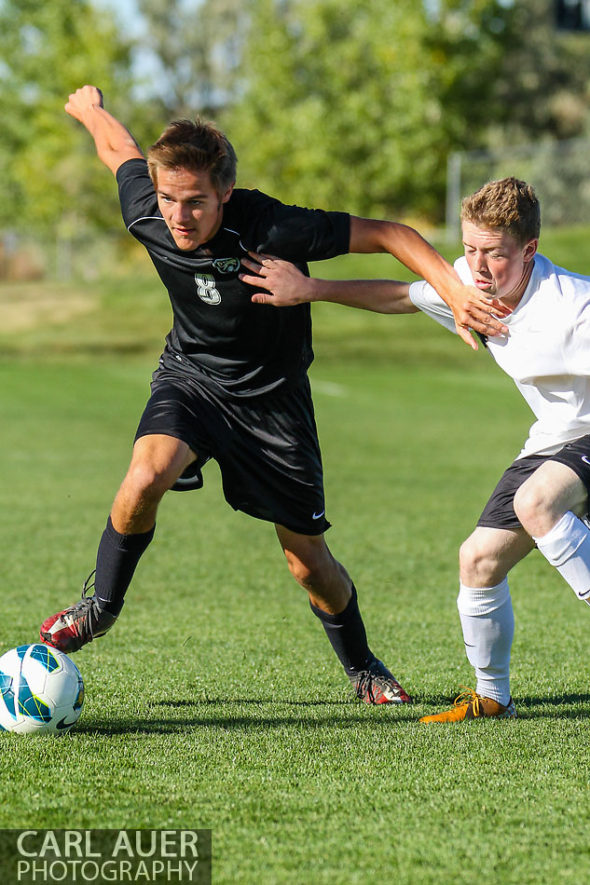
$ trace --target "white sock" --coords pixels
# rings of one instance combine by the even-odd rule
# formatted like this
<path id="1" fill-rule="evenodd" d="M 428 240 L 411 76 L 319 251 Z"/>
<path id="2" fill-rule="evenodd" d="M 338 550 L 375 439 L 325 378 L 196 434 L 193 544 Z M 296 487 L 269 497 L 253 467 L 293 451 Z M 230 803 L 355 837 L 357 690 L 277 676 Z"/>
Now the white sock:
<path id="1" fill-rule="evenodd" d="M 568 511 L 553 527 L 548 533 L 539 538 L 533 538 L 539 550 L 551 564 L 555 567 L 579 598 L 590 604 L 590 532 L 587 526 L 577 517 L 573 513 Z"/>
<path id="2" fill-rule="evenodd" d="M 457 604 L 461 622 L 467 657 L 474 668 L 477 681 L 476 690 L 478 694 L 495 700 L 504 705 L 508 704 L 511 696 L 509 670 L 511 647 L 514 630 L 514 619 L 507 577 L 500 584 L 489 588 L 470 588 L 461 583 Z"/>

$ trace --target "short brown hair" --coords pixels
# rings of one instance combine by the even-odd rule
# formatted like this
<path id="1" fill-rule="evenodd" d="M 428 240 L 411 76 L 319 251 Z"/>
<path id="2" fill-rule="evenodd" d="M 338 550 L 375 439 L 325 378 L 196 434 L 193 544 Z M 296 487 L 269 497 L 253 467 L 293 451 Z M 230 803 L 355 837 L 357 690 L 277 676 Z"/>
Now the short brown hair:
<path id="1" fill-rule="evenodd" d="M 209 172 L 212 185 L 220 196 L 235 183 L 236 177 L 237 158 L 233 147 L 225 135 L 213 124 L 198 118 L 194 121 L 184 119 L 171 122 L 158 139 L 148 150 L 147 157 L 149 174 L 155 187 L 158 168 L 174 169 L 183 168 L 199 172 L 204 171 Z"/>
<path id="2" fill-rule="evenodd" d="M 488 182 L 473 194 L 463 199 L 461 209 L 461 221 L 467 221 L 476 225 L 507 232 L 521 245 L 539 237 L 541 224 L 540 205 L 533 188 L 525 182 L 512 177 Z"/>

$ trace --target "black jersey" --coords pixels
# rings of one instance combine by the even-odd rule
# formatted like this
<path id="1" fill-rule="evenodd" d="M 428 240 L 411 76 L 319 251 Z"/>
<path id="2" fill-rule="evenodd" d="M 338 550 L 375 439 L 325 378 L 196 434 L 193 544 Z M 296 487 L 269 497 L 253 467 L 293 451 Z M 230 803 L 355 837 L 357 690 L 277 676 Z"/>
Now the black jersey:
<path id="1" fill-rule="evenodd" d="M 350 219 L 348 214 L 288 206 L 256 190 L 235 189 L 224 207 L 221 227 L 212 239 L 195 250 L 183 251 L 177 247 L 158 208 L 156 195 L 144 159 L 131 159 L 118 168 L 117 177 L 123 218 L 128 229 L 146 248 L 169 294 L 173 311 L 173 327 L 167 337 L 163 360 L 168 367 L 198 373 L 202 382 L 221 386 L 229 396 L 255 396 L 297 383 L 305 373 L 312 360 L 310 306 L 306 304 L 280 309 L 251 303 L 252 288 L 239 281 L 240 260 L 248 250 L 263 252 L 292 261 L 307 273 L 306 261 L 326 259 L 349 251 Z"/>

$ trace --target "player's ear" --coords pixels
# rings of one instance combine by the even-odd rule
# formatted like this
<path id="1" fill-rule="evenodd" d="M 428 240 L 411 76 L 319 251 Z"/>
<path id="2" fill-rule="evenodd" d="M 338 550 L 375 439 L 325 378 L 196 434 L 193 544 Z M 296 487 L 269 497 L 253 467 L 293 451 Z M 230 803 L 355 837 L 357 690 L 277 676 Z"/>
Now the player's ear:
<path id="1" fill-rule="evenodd" d="M 538 239 L 533 239 L 526 243 L 523 249 L 523 261 L 527 262 L 531 261 L 536 253 L 538 246 Z"/>
<path id="2" fill-rule="evenodd" d="M 235 183 L 232 183 L 228 189 L 222 194 L 220 200 L 222 204 L 227 203 L 229 200 L 233 191 Z"/>

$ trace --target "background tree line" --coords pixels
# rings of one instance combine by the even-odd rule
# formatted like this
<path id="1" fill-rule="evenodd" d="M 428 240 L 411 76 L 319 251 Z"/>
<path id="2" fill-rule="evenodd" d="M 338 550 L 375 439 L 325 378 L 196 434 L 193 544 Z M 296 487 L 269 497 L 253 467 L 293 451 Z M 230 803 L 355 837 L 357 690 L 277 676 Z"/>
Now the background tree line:
<path id="1" fill-rule="evenodd" d="M 169 119 L 201 113 L 224 127 L 239 153 L 239 185 L 262 189 L 286 201 L 349 210 L 360 214 L 442 221 L 447 158 L 451 151 L 491 148 L 538 140 L 590 135 L 590 36 L 555 31 L 552 0 L 432 0 L 422 3 L 411 0 L 233 0 L 138 0 L 144 31 L 131 39 L 120 22 L 94 0 L 0 0 L 0 156 L 4 173 L 4 198 L 0 203 L 0 228 L 34 236 L 51 230 L 110 229 L 120 226 L 118 208 L 109 176 L 101 170 L 87 134 L 62 111 L 68 93 L 89 81 L 102 87 L 108 107 L 129 126 L 140 143 L 147 148 Z"/>

